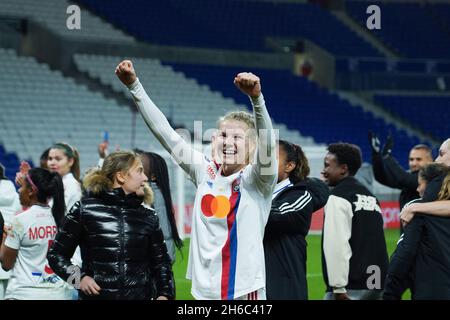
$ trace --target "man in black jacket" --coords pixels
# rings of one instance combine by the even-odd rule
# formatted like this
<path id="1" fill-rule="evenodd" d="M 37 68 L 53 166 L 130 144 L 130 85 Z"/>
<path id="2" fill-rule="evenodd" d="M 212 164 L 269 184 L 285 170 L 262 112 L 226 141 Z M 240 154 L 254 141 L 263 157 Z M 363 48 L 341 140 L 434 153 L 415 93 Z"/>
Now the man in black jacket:
<path id="1" fill-rule="evenodd" d="M 388 257 L 383 228 L 383 220 L 379 203 L 373 194 L 353 177 L 361 166 L 362 160 L 361 152 L 358 146 L 345 143 L 330 144 L 324 161 L 323 178 L 329 186 L 334 187 L 329 198 L 324 211 L 324 223 L 322 237 L 322 266 L 324 279 L 327 287 L 326 300 L 368 299 L 373 300 L 380 299 L 388 263 Z"/>
<path id="2" fill-rule="evenodd" d="M 409 171 L 404 170 L 397 161 L 391 154 L 393 143 L 393 138 L 389 135 L 385 145 L 381 151 L 380 144 L 378 137 L 370 131 L 369 136 L 370 144 L 372 148 L 372 161 L 374 176 L 379 183 L 392 188 L 401 189 L 399 198 L 400 212 L 406 203 L 419 198 L 417 191 L 418 183 L 418 171 L 426 165 L 433 162 L 432 151 L 428 146 L 421 144 L 414 146 L 410 151 L 408 161 L 409 167 Z"/>

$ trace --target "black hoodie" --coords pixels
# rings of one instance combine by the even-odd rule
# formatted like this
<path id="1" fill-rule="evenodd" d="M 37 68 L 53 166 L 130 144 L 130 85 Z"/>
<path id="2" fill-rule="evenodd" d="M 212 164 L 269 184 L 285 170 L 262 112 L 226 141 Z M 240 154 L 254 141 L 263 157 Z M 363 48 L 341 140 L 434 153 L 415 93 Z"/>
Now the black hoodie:
<path id="1" fill-rule="evenodd" d="M 268 299 L 299 299 L 304 300 L 308 299 L 306 272 L 307 246 L 306 237 L 310 227 L 312 214 L 326 204 L 329 194 L 329 189 L 323 182 L 314 178 L 310 178 L 284 190 L 273 199 L 271 210 L 265 230 L 264 244 L 266 268 L 266 293 Z"/>

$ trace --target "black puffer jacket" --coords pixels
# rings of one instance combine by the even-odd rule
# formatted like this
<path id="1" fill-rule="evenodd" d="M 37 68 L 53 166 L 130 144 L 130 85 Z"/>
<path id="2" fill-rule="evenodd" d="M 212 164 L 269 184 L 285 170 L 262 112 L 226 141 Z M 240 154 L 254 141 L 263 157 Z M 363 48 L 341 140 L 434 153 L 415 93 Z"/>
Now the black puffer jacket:
<path id="1" fill-rule="evenodd" d="M 123 189 L 119 188 L 108 191 L 96 189 L 97 194 L 89 193 L 79 202 L 75 204 L 67 216 L 48 254 L 48 260 L 51 267 L 56 274 L 67 281 L 73 268 L 70 260 L 77 246 L 80 246 L 83 265 L 81 272 L 81 278 L 85 275 L 92 277 L 101 288 L 100 294 L 96 296 L 87 296 L 80 291 L 80 299 L 149 299 L 155 296 L 167 296 L 170 300 L 174 298 L 174 284 L 171 263 L 155 211 L 142 207 L 142 199 L 133 194 L 125 195 Z M 157 292 L 153 292 L 151 281 L 153 275 Z"/>

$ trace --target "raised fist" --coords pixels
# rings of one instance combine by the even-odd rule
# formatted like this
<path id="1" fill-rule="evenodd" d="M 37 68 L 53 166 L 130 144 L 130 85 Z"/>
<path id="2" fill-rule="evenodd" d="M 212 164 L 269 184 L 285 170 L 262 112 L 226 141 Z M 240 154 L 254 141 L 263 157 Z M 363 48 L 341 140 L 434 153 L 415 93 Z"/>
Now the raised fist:
<path id="1" fill-rule="evenodd" d="M 108 152 L 107 153 L 108 144 L 109 146 L 108 142 L 103 142 L 98 145 L 98 153 L 100 158 L 103 159 L 106 157 Z"/>
<path id="2" fill-rule="evenodd" d="M 132 62 L 129 60 L 124 60 L 116 67 L 115 72 L 116 75 L 124 85 L 129 86 L 135 82 L 137 78 L 135 70 L 134 70 Z"/>
<path id="3" fill-rule="evenodd" d="M 16 173 L 15 181 L 17 185 L 21 186 L 23 184 L 25 176 L 29 173 L 28 172 L 31 168 L 31 167 L 28 162 L 24 161 L 22 161 L 19 168 L 19 172 Z"/>
<path id="4" fill-rule="evenodd" d="M 243 72 L 245 73 L 239 73 L 234 79 L 234 83 L 238 89 L 239 89 L 245 94 L 253 98 L 255 98 L 259 97 L 261 93 L 261 89 L 260 78 L 255 75 L 251 73 Z"/>

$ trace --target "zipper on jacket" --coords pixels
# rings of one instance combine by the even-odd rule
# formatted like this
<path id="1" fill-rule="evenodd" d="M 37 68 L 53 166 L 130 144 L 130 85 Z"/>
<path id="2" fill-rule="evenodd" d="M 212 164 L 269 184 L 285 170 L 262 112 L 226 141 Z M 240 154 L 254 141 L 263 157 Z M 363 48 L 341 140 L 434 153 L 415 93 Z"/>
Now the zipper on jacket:
<path id="1" fill-rule="evenodd" d="M 124 208 L 120 208 L 120 216 L 119 220 L 120 226 L 120 235 L 119 233 L 120 239 L 120 253 L 119 266 L 120 284 L 121 282 L 120 291 L 120 298 L 124 298 L 125 277 L 124 272 L 124 241 L 125 243 L 124 236 L 124 214 L 125 210 Z"/>

